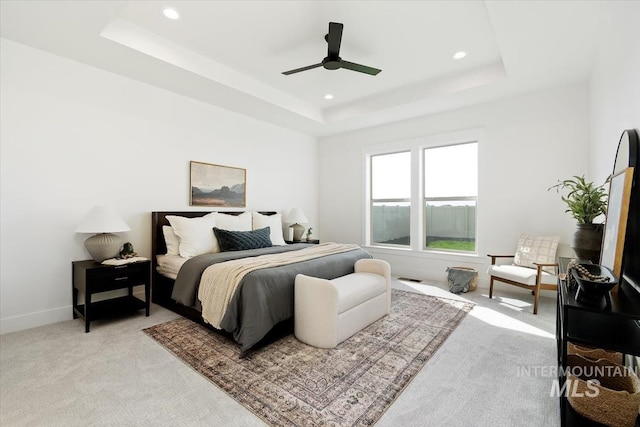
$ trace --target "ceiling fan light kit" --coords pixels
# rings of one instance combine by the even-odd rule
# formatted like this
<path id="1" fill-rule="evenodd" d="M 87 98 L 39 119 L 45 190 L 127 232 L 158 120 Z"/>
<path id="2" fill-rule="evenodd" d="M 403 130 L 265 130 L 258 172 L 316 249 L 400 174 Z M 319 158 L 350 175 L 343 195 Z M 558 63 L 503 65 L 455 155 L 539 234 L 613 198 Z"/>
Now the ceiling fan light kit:
<path id="1" fill-rule="evenodd" d="M 343 24 L 339 23 L 329 22 L 329 33 L 325 36 L 328 46 L 327 56 L 319 63 L 283 72 L 284 75 L 289 75 L 316 68 L 322 67 L 328 70 L 336 70 L 342 68 L 370 75 L 377 75 L 382 70 L 371 67 L 343 60 L 339 55 L 343 29 Z"/>

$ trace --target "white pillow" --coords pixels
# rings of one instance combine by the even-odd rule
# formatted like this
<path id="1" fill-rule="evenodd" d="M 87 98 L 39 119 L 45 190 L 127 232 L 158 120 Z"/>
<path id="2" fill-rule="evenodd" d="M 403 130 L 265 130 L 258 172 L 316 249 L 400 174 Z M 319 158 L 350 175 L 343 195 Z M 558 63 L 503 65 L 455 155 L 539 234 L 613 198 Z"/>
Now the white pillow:
<path id="1" fill-rule="evenodd" d="M 221 213 L 217 213 L 216 220 L 217 224 L 217 228 L 233 231 L 252 231 L 252 217 L 250 212 L 245 212 L 239 215 L 233 215 Z"/>
<path id="2" fill-rule="evenodd" d="M 556 254 L 560 238 L 559 236 L 533 236 L 522 234 L 519 239 L 517 248 L 514 259 L 514 264 L 521 266 L 533 268 L 537 268 L 534 263 L 540 263 L 551 264 L 556 263 Z"/>
<path id="3" fill-rule="evenodd" d="M 180 242 L 178 237 L 171 226 L 163 226 L 163 233 L 167 249 L 167 255 L 179 255 L 179 244 Z"/>
<path id="4" fill-rule="evenodd" d="M 202 254 L 208 253 L 219 252 L 219 246 L 212 228 L 216 226 L 216 216 L 214 212 L 201 217 L 193 218 L 189 218 L 177 216 L 168 216 L 166 217 L 173 228 L 174 232 L 179 238 L 179 254 L 183 257 L 191 257 Z"/>
<path id="5" fill-rule="evenodd" d="M 264 215 L 257 212 L 252 212 L 253 230 L 257 230 L 266 227 L 270 227 L 270 238 L 273 246 L 286 245 L 286 243 L 283 237 L 282 218 L 282 214 Z"/>

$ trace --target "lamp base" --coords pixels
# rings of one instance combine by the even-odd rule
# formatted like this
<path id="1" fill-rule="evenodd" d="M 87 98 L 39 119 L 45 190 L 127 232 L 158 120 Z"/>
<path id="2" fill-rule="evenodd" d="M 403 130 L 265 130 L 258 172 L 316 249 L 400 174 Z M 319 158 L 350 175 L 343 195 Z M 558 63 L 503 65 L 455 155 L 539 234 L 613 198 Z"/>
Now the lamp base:
<path id="1" fill-rule="evenodd" d="M 101 233 L 90 237 L 85 240 L 85 247 L 89 253 L 96 262 L 101 262 L 107 259 L 113 258 L 118 256 L 122 245 L 122 240 L 120 237 L 110 233 Z"/>
<path id="2" fill-rule="evenodd" d="M 290 225 L 293 230 L 293 240 L 294 242 L 298 242 L 302 240 L 302 236 L 304 232 L 305 228 L 305 227 L 301 225 L 296 223 L 297 224 Z"/>

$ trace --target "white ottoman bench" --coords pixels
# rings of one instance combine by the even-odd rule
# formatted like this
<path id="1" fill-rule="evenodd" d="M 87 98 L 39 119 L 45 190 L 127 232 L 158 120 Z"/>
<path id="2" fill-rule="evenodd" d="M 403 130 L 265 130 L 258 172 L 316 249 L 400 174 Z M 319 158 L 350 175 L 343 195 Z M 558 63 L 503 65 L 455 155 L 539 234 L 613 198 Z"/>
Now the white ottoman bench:
<path id="1" fill-rule="evenodd" d="M 312 346 L 323 348 L 333 348 L 370 324 L 389 313 L 390 307 L 390 279 L 391 275 L 389 263 L 383 260 L 361 259 L 354 264 L 354 273 L 331 280 L 322 279 L 298 274 L 295 281 L 294 304 L 294 332 L 297 339 Z"/>

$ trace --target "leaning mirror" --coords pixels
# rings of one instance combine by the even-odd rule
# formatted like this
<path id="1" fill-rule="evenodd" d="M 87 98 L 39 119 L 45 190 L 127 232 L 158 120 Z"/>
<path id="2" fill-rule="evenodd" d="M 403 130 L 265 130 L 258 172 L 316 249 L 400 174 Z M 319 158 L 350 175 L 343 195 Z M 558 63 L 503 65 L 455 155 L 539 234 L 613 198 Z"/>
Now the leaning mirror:
<path id="1" fill-rule="evenodd" d="M 638 133 L 632 129 L 623 131 L 619 142 L 610 183 L 607 214 L 600 263 L 613 271 L 616 276 L 636 289 L 640 281 L 640 269 L 631 261 L 640 251 L 640 197 L 640 182 L 638 182 Z"/>

